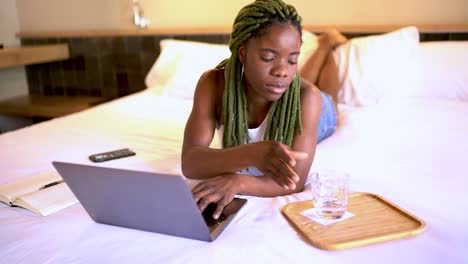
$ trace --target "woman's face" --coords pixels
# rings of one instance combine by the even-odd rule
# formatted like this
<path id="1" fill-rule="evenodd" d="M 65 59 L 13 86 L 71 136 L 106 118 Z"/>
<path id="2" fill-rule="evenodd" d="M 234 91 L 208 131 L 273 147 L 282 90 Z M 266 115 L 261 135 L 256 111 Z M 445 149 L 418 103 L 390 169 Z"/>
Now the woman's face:
<path id="1" fill-rule="evenodd" d="M 268 28 L 265 34 L 259 37 L 254 37 L 248 40 L 239 50 L 240 59 L 244 66 L 244 82 L 246 86 L 246 91 L 248 98 L 253 96 L 268 101 L 275 101 L 279 99 L 289 86 L 293 80 L 298 69 L 298 58 L 300 51 L 301 41 L 301 37 L 297 29 L 292 25 L 288 23 L 283 23 L 279 24 L 274 24 Z"/>

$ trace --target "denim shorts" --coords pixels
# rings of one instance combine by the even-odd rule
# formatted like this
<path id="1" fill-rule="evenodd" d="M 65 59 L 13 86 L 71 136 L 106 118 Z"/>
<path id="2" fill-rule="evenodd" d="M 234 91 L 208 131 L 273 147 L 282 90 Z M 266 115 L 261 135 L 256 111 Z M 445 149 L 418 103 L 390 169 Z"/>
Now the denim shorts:
<path id="1" fill-rule="evenodd" d="M 337 125 L 337 115 L 333 100 L 332 100 L 331 96 L 321 91 L 322 101 L 321 113 L 318 128 L 318 137 L 317 144 L 334 133 L 336 129 Z"/>

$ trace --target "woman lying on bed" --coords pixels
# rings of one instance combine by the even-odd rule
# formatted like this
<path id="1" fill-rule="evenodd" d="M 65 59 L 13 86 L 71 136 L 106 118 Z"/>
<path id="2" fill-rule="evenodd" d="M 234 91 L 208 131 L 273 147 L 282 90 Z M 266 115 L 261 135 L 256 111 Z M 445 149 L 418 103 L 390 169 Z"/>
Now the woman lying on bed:
<path id="1" fill-rule="evenodd" d="M 217 203 L 217 208 L 213 216 L 217 219 L 226 204 L 231 202 L 236 194 L 243 194 L 257 196 L 280 196 L 302 191 L 306 182 L 316 149 L 316 144 L 333 132 L 336 126 L 336 110 L 333 100 L 336 96 L 337 86 L 337 70 L 330 51 L 346 39 L 334 30 L 319 36 L 319 48 L 304 65 L 301 78 L 297 68 L 302 34 L 301 20 L 294 7 L 279 0 L 261 0 L 245 6 L 239 13 L 235 20 L 230 42 L 231 57 L 219 64 L 217 68 L 206 72 L 201 76 L 195 91 L 193 108 L 186 125 L 182 153 L 182 169 L 185 177 L 205 180 L 194 187 L 193 194 L 202 212 L 209 203 Z M 209 148 L 217 128 L 222 138 L 222 149 Z M 317 84 L 321 91 L 313 83 Z"/>

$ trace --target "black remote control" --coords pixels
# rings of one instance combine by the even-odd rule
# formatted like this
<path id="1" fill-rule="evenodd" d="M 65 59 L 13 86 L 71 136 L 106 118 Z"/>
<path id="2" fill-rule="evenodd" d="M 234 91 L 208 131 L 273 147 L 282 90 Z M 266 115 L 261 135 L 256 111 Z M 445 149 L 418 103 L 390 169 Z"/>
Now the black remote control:
<path id="1" fill-rule="evenodd" d="M 102 153 L 96 154 L 89 156 L 89 159 L 94 162 L 102 162 L 120 158 L 136 155 L 134 154 L 136 153 L 127 148 L 123 148 L 125 149 L 121 149 Z"/>

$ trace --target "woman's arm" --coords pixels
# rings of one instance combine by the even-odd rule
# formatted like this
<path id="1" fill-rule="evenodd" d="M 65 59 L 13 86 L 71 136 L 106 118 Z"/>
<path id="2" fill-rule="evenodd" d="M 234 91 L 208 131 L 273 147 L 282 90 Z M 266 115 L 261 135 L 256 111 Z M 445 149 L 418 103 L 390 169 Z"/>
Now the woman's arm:
<path id="1" fill-rule="evenodd" d="M 234 173 L 250 166 L 255 166 L 268 175 L 272 175 L 276 182 L 287 188 L 295 189 L 295 184 L 299 179 L 299 177 L 293 168 L 297 160 L 305 157 L 304 153 L 297 153 L 286 146 L 280 143 L 273 141 L 266 141 L 249 144 L 243 144 L 236 147 L 224 149 L 213 149 L 209 147 L 213 138 L 219 117 L 217 119 L 217 102 L 222 102 L 222 91 L 224 88 L 224 79 L 223 72 L 219 70 L 211 70 L 204 74 L 197 85 L 194 97 L 194 102 L 191 114 L 187 122 L 184 135 L 184 139 L 182 151 L 182 171 L 187 178 L 206 179 L 220 175 L 230 173 Z"/>
<path id="2" fill-rule="evenodd" d="M 301 134 L 296 135 L 291 149 L 308 153 L 305 159 L 296 159 L 295 166 L 291 167 L 295 172 L 298 177 L 297 183 L 291 188 L 286 188 L 277 182 L 273 174 L 266 174 L 263 176 L 254 176 L 238 174 L 226 174 L 218 176 L 200 183 L 192 190 L 202 212 L 210 203 L 217 203 L 217 208 L 212 217 L 217 218 L 220 214 L 225 206 L 230 203 L 236 194 L 243 194 L 255 196 L 271 197 L 285 195 L 302 191 L 307 178 L 314 157 L 316 146 L 318 121 L 320 117 L 321 105 L 321 96 L 319 90 L 308 82 L 304 82 L 301 97 L 302 122 L 303 130 Z"/>
<path id="3" fill-rule="evenodd" d="M 218 175 L 242 170 L 252 164 L 253 159 L 252 154 L 254 151 L 252 146 L 244 145 L 227 149 L 215 149 L 209 148 L 213 138 L 217 124 L 217 102 L 222 102 L 222 91 L 224 88 L 224 80 L 223 71 L 219 70 L 210 70 L 203 75 L 198 82 L 194 97 L 193 107 L 185 128 L 182 152 L 182 170 L 185 176 L 189 178 L 204 179 L 213 177 Z"/>
<path id="4" fill-rule="evenodd" d="M 273 196 L 284 195 L 302 191 L 308 176 L 314 157 L 317 145 L 318 123 L 320 118 L 322 98 L 319 89 L 307 81 L 302 81 L 301 98 L 301 103 L 302 133 L 296 132 L 292 145 L 291 150 L 296 153 L 308 153 L 303 159 L 295 159 L 295 164 L 292 168 L 299 177 L 294 188 L 282 188 L 275 180 L 272 175 L 266 174 L 260 177 L 256 176 L 242 175 L 237 174 L 238 193 L 249 195 L 262 196 Z"/>
<path id="5" fill-rule="evenodd" d="M 195 199 L 201 211 L 202 211 L 211 203 L 216 203 L 217 207 L 213 214 L 214 219 L 219 217 L 225 206 L 231 202 L 236 194 L 242 194 L 255 196 L 268 197 L 280 196 L 289 194 L 299 191 L 297 190 L 288 189 L 283 188 L 269 176 L 256 176 L 237 174 L 225 174 L 204 181 L 196 185 L 192 190 Z"/>
<path id="6" fill-rule="evenodd" d="M 301 107 L 302 129 L 303 127 L 302 133 L 296 132 L 291 148 L 295 151 L 308 153 L 307 159 L 298 160 L 294 169 L 299 176 L 300 174 L 300 180 L 297 184 L 298 186 L 295 190 L 301 191 L 306 181 L 313 162 L 317 145 L 318 131 L 318 125 L 321 113 L 322 99 L 320 90 L 317 87 L 306 80 L 302 80 L 301 88 Z"/>

